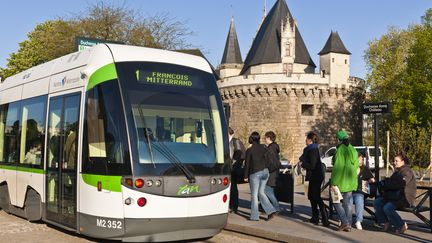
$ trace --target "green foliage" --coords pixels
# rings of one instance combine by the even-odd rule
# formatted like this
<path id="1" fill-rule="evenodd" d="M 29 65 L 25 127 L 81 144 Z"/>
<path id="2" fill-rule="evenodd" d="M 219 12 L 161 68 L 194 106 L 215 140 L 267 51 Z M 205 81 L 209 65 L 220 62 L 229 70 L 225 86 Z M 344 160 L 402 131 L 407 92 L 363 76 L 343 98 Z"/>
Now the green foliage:
<path id="1" fill-rule="evenodd" d="M 422 24 L 427 27 L 432 27 L 432 8 L 431 8 L 427 10 L 424 16 L 422 16 Z"/>
<path id="2" fill-rule="evenodd" d="M 393 125 L 390 129 L 390 161 L 400 152 L 404 152 L 406 154 L 412 165 L 422 168 L 426 168 L 429 164 L 430 158 L 430 149 L 431 143 L 430 132 L 430 128 L 423 128 L 414 126 L 401 121 Z"/>
<path id="3" fill-rule="evenodd" d="M 428 9 L 422 19 L 422 24 L 411 26 L 404 30 L 390 28 L 387 33 L 380 38 L 370 42 L 369 47 L 365 52 L 365 59 L 368 69 L 367 84 L 370 91 L 369 100 L 374 101 L 390 101 L 392 105 L 392 115 L 383 116 L 382 130 L 391 130 L 391 156 L 400 151 L 407 153 L 416 166 L 423 167 L 428 165 L 430 160 L 430 123 L 432 119 L 432 9 Z"/>
<path id="4" fill-rule="evenodd" d="M 31 67 L 45 62 L 57 57 L 64 55 L 73 51 L 74 39 L 74 23 L 58 19 L 59 20 L 48 21 L 37 25 L 34 30 L 30 32 L 27 36 L 28 39 L 20 43 L 19 44 L 19 51 L 11 54 L 8 60 L 7 68 L 1 70 L 5 78 L 27 69 Z"/>
<path id="5" fill-rule="evenodd" d="M 77 14 L 73 17 L 66 19 L 49 20 L 36 26 L 35 29 L 28 33 L 27 39 L 19 44 L 19 48 L 17 52 L 10 54 L 5 68 L 0 68 L 0 75 L 4 79 L 29 68 L 75 51 L 75 37 L 79 36 L 83 37 L 101 39 L 121 42 L 132 45 L 169 49 L 181 49 L 190 47 L 185 38 L 192 34 L 185 26 L 184 22 L 176 20 L 174 17 L 169 18 L 167 14 L 161 14 L 144 18 L 136 11 L 127 8 L 123 6 L 117 6 L 107 5 L 101 2 L 94 5 L 90 5 L 86 12 Z"/>

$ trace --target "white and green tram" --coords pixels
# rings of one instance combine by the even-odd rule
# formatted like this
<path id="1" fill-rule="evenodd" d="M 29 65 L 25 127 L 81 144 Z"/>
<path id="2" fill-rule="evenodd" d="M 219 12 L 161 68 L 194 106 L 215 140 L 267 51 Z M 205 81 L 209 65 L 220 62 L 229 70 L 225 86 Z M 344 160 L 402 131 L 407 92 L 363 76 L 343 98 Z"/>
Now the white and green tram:
<path id="1" fill-rule="evenodd" d="M 219 232 L 227 223 L 229 192 L 229 157 L 226 125 L 221 101 L 213 72 L 207 61 L 201 57 L 169 51 L 115 44 L 101 44 L 83 51 L 73 53 L 40 65 L 6 79 L 0 86 L 0 207 L 5 211 L 35 221 L 41 220 L 91 237 L 129 241 L 162 241 L 212 237 Z"/>

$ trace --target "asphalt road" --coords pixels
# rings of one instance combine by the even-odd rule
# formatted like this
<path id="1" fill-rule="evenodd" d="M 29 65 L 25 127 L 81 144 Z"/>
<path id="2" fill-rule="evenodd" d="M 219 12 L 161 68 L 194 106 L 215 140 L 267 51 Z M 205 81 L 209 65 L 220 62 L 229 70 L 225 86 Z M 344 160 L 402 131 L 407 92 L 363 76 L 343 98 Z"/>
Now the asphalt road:
<path id="1" fill-rule="evenodd" d="M 58 227 L 51 226 L 44 223 L 31 223 L 26 220 L 13 215 L 10 215 L 0 210 L 0 243 L 9 242 L 24 242 L 56 243 L 60 242 L 65 243 L 100 242 L 103 240 L 94 239 L 90 238 L 57 228 Z M 226 242 L 247 243 L 251 242 L 262 243 L 274 242 L 267 240 L 223 230 L 221 233 L 210 239 L 203 241 L 198 240 L 192 242 L 206 242 L 211 243 Z M 113 243 L 118 241 L 109 241 Z"/>

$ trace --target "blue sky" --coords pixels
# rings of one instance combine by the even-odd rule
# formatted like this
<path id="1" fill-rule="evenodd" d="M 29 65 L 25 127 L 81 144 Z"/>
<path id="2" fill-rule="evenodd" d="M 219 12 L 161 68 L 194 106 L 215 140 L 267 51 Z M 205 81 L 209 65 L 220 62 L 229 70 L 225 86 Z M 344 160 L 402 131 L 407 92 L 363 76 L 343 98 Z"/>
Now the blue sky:
<path id="1" fill-rule="evenodd" d="M 366 74 L 366 68 L 363 58 L 364 52 L 369 41 L 376 39 L 387 32 L 389 26 L 405 28 L 411 24 L 420 23 L 420 18 L 428 8 L 432 8 L 432 1 L 428 0 L 365 0 L 359 1 L 337 0 L 286 0 L 289 8 L 296 21 L 311 56 L 318 67 L 320 58 L 317 54 L 323 47 L 331 31 L 338 31 L 346 47 L 351 53 L 351 75 L 364 78 Z M 164 13 L 168 13 L 179 20 L 185 20 L 188 28 L 195 33 L 188 40 L 193 46 L 201 48 L 211 63 L 215 66 L 220 65 L 231 16 L 234 16 L 238 36 L 243 59 L 245 59 L 263 15 L 264 0 L 155 0 L 110 0 L 106 2 L 114 4 L 125 5 L 140 12 L 144 16 Z M 16 0 L 12 1 L 2 1 L 0 19 L 1 46 L 0 51 L 0 68 L 5 66 L 10 53 L 17 51 L 18 43 L 26 39 L 26 35 L 39 23 L 59 17 L 69 17 L 81 12 L 93 1 L 89 0 L 59 1 L 49 0 Z M 273 6 L 276 0 L 267 0 L 267 12 Z"/>

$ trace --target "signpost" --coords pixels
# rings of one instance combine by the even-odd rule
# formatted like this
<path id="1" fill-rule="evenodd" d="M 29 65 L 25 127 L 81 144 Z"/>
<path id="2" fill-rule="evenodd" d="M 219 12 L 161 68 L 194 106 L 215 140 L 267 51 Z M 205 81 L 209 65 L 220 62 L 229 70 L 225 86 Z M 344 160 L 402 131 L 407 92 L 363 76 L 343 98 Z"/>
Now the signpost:
<path id="1" fill-rule="evenodd" d="M 75 40 L 77 51 L 81 51 L 98 44 L 103 43 L 124 44 L 124 43 L 121 42 L 111 41 L 106 40 L 89 38 L 81 37 L 76 37 Z"/>
<path id="2" fill-rule="evenodd" d="M 388 113 L 390 112 L 390 104 L 387 102 L 381 102 L 377 103 L 364 103 L 363 106 L 363 114 L 373 114 L 374 120 L 374 134 L 375 162 L 375 178 L 378 182 L 380 180 L 379 173 L 379 154 L 378 133 L 378 116 L 379 114 Z M 389 161 L 386 162 L 389 163 Z"/>

